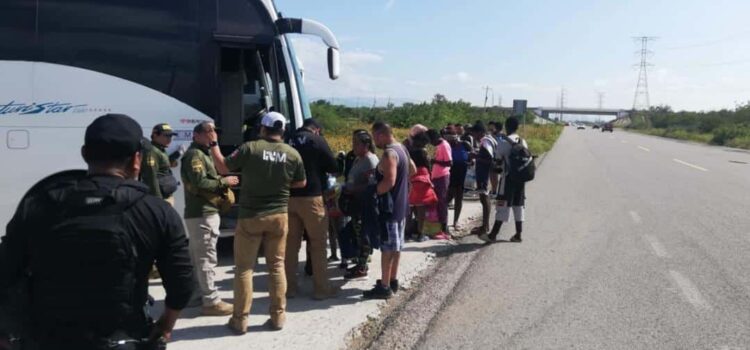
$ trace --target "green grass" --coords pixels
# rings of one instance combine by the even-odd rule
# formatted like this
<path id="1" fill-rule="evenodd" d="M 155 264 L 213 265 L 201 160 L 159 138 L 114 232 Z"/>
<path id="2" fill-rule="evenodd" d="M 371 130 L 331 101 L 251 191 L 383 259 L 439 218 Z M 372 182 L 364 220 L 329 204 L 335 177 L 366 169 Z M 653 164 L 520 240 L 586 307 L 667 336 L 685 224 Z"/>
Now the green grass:
<path id="1" fill-rule="evenodd" d="M 562 125 L 525 125 L 520 133 L 521 137 L 525 139 L 529 145 L 529 149 L 533 155 L 540 155 L 548 151 L 552 148 L 559 137 L 563 129 Z"/>
<path id="2" fill-rule="evenodd" d="M 663 137 L 681 140 L 684 140 L 702 143 L 710 143 L 714 136 L 709 133 L 704 133 L 690 132 L 685 130 L 677 129 L 667 129 L 652 128 L 648 129 L 628 129 L 630 130 L 650 135 Z"/>

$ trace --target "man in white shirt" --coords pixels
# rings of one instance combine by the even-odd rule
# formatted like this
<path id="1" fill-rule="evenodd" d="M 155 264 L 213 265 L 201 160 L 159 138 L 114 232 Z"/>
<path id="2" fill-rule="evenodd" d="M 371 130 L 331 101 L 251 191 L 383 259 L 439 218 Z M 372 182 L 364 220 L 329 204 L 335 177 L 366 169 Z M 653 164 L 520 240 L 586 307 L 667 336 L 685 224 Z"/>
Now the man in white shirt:
<path id="1" fill-rule="evenodd" d="M 522 242 L 521 236 L 523 223 L 525 216 L 525 182 L 513 181 L 508 177 L 511 151 L 513 145 L 520 143 L 523 147 L 528 149 L 527 143 L 517 133 L 519 125 L 519 121 L 516 117 L 511 117 L 506 120 L 505 125 L 507 136 L 497 145 L 497 157 L 503 159 L 504 167 L 498 190 L 496 213 L 496 220 L 489 235 L 480 235 L 480 239 L 489 242 L 495 241 L 503 222 L 509 221 L 511 208 L 512 209 L 515 222 L 516 232 L 514 236 L 509 240 L 512 242 Z"/>

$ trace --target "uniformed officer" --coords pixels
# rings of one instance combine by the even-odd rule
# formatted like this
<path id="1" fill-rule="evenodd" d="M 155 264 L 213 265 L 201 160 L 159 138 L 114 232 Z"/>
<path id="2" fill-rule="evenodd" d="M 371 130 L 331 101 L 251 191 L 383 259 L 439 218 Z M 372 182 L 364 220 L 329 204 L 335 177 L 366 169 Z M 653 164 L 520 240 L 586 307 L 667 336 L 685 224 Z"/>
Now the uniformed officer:
<path id="1" fill-rule="evenodd" d="M 148 194 L 148 188 L 136 180 L 140 171 L 142 128 L 133 118 L 119 114 L 107 114 L 96 119 L 87 128 L 81 153 L 88 166 L 88 175 L 54 175 L 34 186 L 22 200 L 0 244 L 0 295 L 4 295 L 9 287 L 26 282 L 29 305 L 23 314 L 30 317 L 31 333 L 21 340 L 20 348 L 41 349 L 132 349 L 144 337 L 168 339 L 182 308 L 186 306 L 193 291 L 192 270 L 183 226 L 179 215 L 164 201 Z M 147 271 L 155 263 L 161 273 L 166 294 L 164 312 L 151 330 L 144 308 L 148 297 Z M 136 347 L 140 349 L 156 349 L 159 345 L 154 341 Z M 0 348 L 4 348 L 1 334 Z M 0 318 L 7 315 L 0 311 Z"/>
<path id="2" fill-rule="evenodd" d="M 262 243 L 270 277 L 269 290 L 271 301 L 270 310 L 271 326 L 275 329 L 281 329 L 285 321 L 286 295 L 285 256 L 288 228 L 288 209 L 290 188 L 304 188 L 306 184 L 306 173 L 300 154 L 293 148 L 282 141 L 287 119 L 278 112 L 269 112 L 262 117 L 260 132 L 261 139 L 245 143 L 225 159 L 217 148 L 211 149 L 211 155 L 216 161 L 218 171 L 241 170 L 243 181 L 240 197 L 239 223 L 234 238 L 234 255 L 236 267 L 234 289 L 235 306 L 234 313 L 228 324 L 229 328 L 237 334 L 243 334 L 247 332 L 249 314 L 252 301 L 252 289 L 253 269 Z"/>
<path id="3" fill-rule="evenodd" d="M 166 152 L 166 148 L 171 144 L 172 138 L 175 134 L 169 124 L 165 123 L 161 123 L 153 127 L 151 138 L 151 142 L 144 145 L 141 168 L 141 181 L 147 185 L 151 194 L 165 200 L 172 205 L 174 205 L 173 193 L 177 190 L 177 182 L 172 173 L 171 168 L 176 166 L 176 162 L 172 164 Z"/>
<path id="4" fill-rule="evenodd" d="M 220 300 L 215 283 L 215 274 L 214 270 L 218 261 L 216 246 L 220 233 L 219 229 L 220 223 L 219 209 L 208 197 L 221 193 L 228 187 L 237 185 L 239 181 L 236 176 L 229 176 L 223 177 L 218 174 L 213 161 L 208 153 L 210 148 L 218 148 L 216 128 L 212 122 L 202 122 L 193 129 L 193 142 L 184 155 L 181 161 L 181 175 L 184 183 L 185 197 L 185 221 L 189 235 L 189 244 L 203 303 L 202 314 L 206 316 L 215 316 L 230 315 L 233 310 L 233 305 Z"/>

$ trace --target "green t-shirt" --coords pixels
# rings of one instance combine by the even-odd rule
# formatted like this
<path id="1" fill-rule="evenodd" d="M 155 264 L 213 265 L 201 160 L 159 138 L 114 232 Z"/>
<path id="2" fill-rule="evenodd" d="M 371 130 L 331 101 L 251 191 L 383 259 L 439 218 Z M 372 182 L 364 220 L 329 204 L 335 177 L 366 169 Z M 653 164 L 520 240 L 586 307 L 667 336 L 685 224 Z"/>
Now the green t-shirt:
<path id="1" fill-rule="evenodd" d="M 241 170 L 241 189 L 239 201 L 240 209 L 239 218 L 251 218 L 287 212 L 291 182 L 302 181 L 306 179 L 302 158 L 294 148 L 282 142 L 270 142 L 263 139 L 242 144 L 238 149 L 225 159 L 227 167 L 232 171 Z"/>

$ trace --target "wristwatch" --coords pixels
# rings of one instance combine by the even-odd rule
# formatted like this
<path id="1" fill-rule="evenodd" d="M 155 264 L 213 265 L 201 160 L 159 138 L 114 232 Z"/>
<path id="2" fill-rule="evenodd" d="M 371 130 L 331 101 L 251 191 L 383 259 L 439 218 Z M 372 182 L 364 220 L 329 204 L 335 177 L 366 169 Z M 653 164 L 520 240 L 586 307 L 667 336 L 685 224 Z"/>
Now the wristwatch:
<path id="1" fill-rule="evenodd" d="M 209 144 L 209 148 L 215 147 L 219 145 L 218 144 L 216 141 L 211 141 Z"/>

